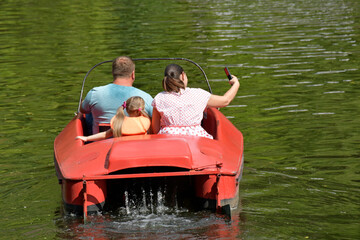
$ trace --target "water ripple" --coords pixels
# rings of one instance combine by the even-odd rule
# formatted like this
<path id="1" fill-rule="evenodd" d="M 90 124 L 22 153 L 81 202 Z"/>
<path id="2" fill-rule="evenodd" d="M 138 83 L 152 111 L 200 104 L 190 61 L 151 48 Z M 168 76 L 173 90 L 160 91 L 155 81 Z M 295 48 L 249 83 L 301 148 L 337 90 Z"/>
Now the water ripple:
<path id="1" fill-rule="evenodd" d="M 263 109 L 266 110 L 274 110 L 278 109 L 287 108 L 298 107 L 298 105 L 283 105 L 283 106 L 268 108 Z"/>

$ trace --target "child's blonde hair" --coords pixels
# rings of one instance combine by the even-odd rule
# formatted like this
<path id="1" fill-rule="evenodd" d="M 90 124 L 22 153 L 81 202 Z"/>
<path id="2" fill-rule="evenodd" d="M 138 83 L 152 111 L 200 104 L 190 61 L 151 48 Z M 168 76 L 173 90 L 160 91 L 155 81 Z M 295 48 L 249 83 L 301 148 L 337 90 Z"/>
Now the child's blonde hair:
<path id="1" fill-rule="evenodd" d="M 149 115 L 146 113 L 145 108 L 145 102 L 142 97 L 137 96 L 133 96 L 135 97 L 131 97 L 124 102 L 122 106 L 119 107 L 115 116 L 112 124 L 114 137 L 120 137 L 122 134 L 121 128 L 125 117 L 124 109 L 126 108 L 127 113 L 131 116 L 141 116 L 141 115 L 146 117 L 149 118 Z"/>

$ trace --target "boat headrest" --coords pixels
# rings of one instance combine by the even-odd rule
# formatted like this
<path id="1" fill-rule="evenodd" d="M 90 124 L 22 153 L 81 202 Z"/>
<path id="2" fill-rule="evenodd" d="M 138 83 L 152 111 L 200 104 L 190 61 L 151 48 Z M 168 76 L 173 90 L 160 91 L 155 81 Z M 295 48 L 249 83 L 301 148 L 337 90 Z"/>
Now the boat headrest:
<path id="1" fill-rule="evenodd" d="M 145 167 L 176 167 L 180 168 L 191 169 L 193 164 L 191 151 L 186 140 L 179 138 L 161 138 L 155 139 L 152 138 L 148 139 L 143 139 L 128 141 L 115 141 L 108 154 L 107 161 L 105 165 L 109 172 L 112 172 L 130 168 Z"/>

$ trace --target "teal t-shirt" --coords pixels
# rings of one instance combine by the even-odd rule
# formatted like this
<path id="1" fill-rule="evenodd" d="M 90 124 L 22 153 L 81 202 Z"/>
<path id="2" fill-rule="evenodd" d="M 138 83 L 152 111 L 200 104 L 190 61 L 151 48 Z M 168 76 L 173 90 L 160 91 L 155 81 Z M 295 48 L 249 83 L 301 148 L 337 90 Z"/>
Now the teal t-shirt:
<path id="1" fill-rule="evenodd" d="M 82 103 L 82 108 L 85 113 L 92 113 L 93 121 L 93 134 L 99 132 L 99 124 L 109 124 L 111 119 L 116 113 L 117 109 L 129 98 L 134 96 L 138 96 L 143 98 L 145 102 L 145 111 L 152 117 L 152 106 L 151 106 L 153 99 L 149 94 L 137 88 L 133 87 L 123 86 L 111 83 L 107 85 L 94 88 L 90 90 Z"/>

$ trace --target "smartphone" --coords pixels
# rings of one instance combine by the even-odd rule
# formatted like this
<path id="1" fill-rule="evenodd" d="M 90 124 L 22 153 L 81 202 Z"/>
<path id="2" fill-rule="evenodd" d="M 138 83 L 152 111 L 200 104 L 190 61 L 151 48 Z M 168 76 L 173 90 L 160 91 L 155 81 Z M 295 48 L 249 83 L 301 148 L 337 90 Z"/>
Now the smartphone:
<path id="1" fill-rule="evenodd" d="M 224 70 L 229 80 L 233 79 L 232 78 L 232 77 L 228 68 L 229 67 L 225 67 Z"/>

